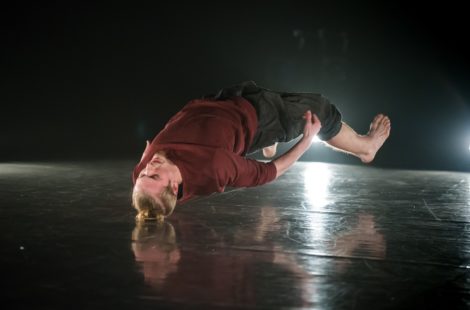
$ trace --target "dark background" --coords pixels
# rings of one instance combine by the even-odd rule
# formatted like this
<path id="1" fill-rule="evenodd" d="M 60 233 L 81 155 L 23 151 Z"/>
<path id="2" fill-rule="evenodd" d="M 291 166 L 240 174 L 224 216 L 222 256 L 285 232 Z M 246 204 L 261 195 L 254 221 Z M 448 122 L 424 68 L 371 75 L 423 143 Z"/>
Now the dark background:
<path id="1" fill-rule="evenodd" d="M 190 99 L 245 80 L 253 80 L 262 86 L 276 90 L 318 92 L 330 98 L 342 112 L 345 120 L 360 133 L 366 133 L 371 119 L 379 111 L 388 114 L 392 121 L 392 134 L 373 164 L 380 167 L 470 171 L 470 138 L 468 18 L 464 7 L 448 1 L 425 5 L 395 2 L 388 5 L 374 3 L 317 1 L 222 1 L 212 4 L 181 2 L 164 3 L 116 2 L 96 4 L 66 1 L 9 4 L 1 9 L 2 52 L 1 63 L 0 161 L 91 159 L 139 159 L 146 139 L 152 139 L 170 117 Z M 316 144 L 301 160 L 360 164 L 358 160 Z"/>

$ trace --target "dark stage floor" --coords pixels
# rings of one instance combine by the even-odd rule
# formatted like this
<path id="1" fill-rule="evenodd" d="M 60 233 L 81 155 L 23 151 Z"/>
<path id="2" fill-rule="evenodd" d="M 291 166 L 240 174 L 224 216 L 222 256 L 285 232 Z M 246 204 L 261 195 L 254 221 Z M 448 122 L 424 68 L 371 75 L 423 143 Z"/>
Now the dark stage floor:
<path id="1" fill-rule="evenodd" d="M 163 226 L 152 223 L 136 225 L 130 199 L 132 162 L 0 164 L 1 212 L 0 222 L 2 243 L 1 256 L 3 305 L 8 309 L 122 309 L 209 308 L 416 309 L 467 309 L 470 305 L 470 173 L 387 170 L 364 166 L 349 166 L 314 163 L 299 163 L 279 180 L 263 187 L 233 190 L 189 203 L 176 209 L 175 213 Z"/>

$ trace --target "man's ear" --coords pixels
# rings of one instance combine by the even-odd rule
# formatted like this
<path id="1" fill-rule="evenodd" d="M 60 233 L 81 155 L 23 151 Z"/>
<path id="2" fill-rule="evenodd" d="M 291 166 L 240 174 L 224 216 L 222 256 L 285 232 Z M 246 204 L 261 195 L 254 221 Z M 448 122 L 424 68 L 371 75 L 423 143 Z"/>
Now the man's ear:
<path id="1" fill-rule="evenodd" d="M 171 183 L 172 192 L 173 192 L 176 197 L 178 193 L 178 190 L 179 184 L 175 181 Z"/>

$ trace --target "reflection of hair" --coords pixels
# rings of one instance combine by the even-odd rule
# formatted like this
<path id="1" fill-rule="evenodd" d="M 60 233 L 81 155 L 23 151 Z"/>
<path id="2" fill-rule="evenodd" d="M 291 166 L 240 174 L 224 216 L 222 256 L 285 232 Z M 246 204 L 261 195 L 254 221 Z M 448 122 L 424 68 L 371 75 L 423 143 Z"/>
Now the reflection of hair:
<path id="1" fill-rule="evenodd" d="M 138 191 L 134 190 L 132 196 L 132 203 L 134 207 L 138 212 L 136 219 L 139 220 L 163 220 L 164 216 L 169 216 L 173 211 L 175 207 L 177 199 L 176 195 L 173 192 L 171 185 L 169 184 L 163 191 L 159 196 L 159 201 L 150 195 L 143 191 Z"/>
<path id="2" fill-rule="evenodd" d="M 157 247 L 166 251 L 166 252 L 170 252 L 177 248 L 176 241 L 176 235 L 174 227 L 169 223 L 165 221 L 165 222 L 150 223 L 138 222 L 132 233 L 133 248 L 142 250 L 148 248 L 153 248 Z"/>

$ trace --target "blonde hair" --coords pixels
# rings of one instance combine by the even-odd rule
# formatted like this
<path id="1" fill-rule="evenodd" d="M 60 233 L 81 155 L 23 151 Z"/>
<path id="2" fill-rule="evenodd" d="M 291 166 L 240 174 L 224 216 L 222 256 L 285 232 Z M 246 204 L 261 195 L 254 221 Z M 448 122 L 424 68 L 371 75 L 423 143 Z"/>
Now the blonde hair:
<path id="1" fill-rule="evenodd" d="M 143 191 L 138 191 L 134 190 L 132 196 L 132 205 L 138 212 L 135 218 L 139 221 L 150 220 L 154 220 L 161 221 L 172 213 L 176 205 L 177 199 L 170 184 L 168 184 L 159 196 L 159 201 L 147 193 Z"/>

